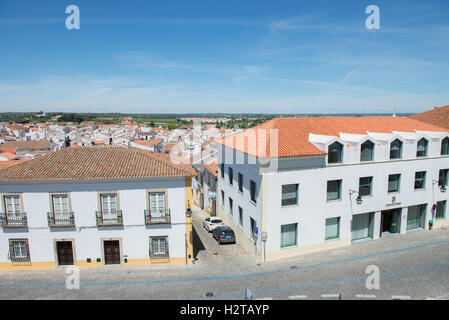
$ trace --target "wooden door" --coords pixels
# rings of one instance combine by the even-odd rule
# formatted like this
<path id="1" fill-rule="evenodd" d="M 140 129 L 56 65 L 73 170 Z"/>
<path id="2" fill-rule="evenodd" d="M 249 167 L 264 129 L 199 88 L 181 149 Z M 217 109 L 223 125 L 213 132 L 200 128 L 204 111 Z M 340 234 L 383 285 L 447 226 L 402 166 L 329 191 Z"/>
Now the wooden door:
<path id="1" fill-rule="evenodd" d="M 72 242 L 70 241 L 59 241 L 57 242 L 56 243 L 57 248 L 58 264 L 61 265 L 72 265 L 74 264 L 73 257 L 73 253 Z"/>
<path id="2" fill-rule="evenodd" d="M 119 264 L 121 263 L 120 254 L 120 248 L 119 241 L 117 240 L 106 240 L 108 241 L 104 241 L 104 251 L 105 263 L 106 265 L 111 264 Z"/>

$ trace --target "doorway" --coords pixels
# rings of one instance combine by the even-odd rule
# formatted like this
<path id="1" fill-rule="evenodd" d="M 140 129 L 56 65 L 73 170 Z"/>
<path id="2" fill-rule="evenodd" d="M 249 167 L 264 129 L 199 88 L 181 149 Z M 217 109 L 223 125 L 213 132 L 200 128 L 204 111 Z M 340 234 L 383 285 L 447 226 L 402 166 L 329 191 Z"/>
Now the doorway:
<path id="1" fill-rule="evenodd" d="M 385 234 L 395 234 L 399 233 L 400 229 L 400 220 L 402 209 L 394 209 L 390 210 L 382 211 L 381 222 L 381 237 Z"/>
<path id="2" fill-rule="evenodd" d="M 58 265 L 74 265 L 73 250 L 72 241 L 57 241 L 56 244 L 56 250 L 58 262 Z"/>
<path id="3" fill-rule="evenodd" d="M 119 240 L 104 240 L 103 244 L 104 246 L 104 257 L 105 265 L 118 264 L 122 263 L 121 262 L 120 248 L 120 244 Z"/>

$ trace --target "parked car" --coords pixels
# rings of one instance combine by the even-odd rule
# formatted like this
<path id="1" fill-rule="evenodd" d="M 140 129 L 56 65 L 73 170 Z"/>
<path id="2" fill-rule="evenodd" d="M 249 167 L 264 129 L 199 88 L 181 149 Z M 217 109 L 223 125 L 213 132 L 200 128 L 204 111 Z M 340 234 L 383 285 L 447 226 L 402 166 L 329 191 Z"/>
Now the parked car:
<path id="1" fill-rule="evenodd" d="M 210 218 L 206 218 L 203 222 L 203 227 L 210 232 L 214 230 L 216 227 L 220 226 L 224 226 L 224 225 L 223 221 L 219 218 L 213 217 L 208 217 Z"/>
<path id="2" fill-rule="evenodd" d="M 212 232 L 213 236 L 220 244 L 227 243 L 234 243 L 236 242 L 236 238 L 234 233 L 231 227 L 227 226 L 217 226 Z"/>

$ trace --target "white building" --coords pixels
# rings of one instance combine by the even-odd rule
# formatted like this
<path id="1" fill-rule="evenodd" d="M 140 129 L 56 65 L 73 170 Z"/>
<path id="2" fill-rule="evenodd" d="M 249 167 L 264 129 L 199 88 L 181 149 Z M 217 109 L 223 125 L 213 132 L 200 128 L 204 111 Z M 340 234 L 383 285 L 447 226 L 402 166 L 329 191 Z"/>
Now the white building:
<path id="1" fill-rule="evenodd" d="M 218 169 L 216 160 L 203 163 L 203 164 L 194 166 L 197 172 L 197 174 L 192 180 L 193 196 L 194 200 L 194 204 L 212 216 L 216 216 L 216 198 Z"/>
<path id="2" fill-rule="evenodd" d="M 185 214 L 192 201 L 191 176 L 195 174 L 190 166 L 174 165 L 161 155 L 155 156 L 150 152 L 133 148 L 117 147 L 71 147 L 0 171 L 0 191 L 2 215 L 2 223 L 0 231 L 0 270 L 33 269 L 52 268 L 59 265 L 98 266 L 111 264 L 138 265 L 157 263 L 192 263 L 193 255 L 191 229 L 191 218 Z"/>
<path id="3" fill-rule="evenodd" d="M 284 118 L 274 119 L 242 133 L 224 139 L 219 149 L 218 202 L 217 214 L 236 231 L 237 239 L 249 252 L 255 252 L 258 261 L 266 261 L 350 245 L 355 241 L 374 239 L 397 233 L 401 234 L 421 230 L 448 225 L 447 206 L 449 192 L 444 192 L 448 184 L 449 156 L 449 130 L 405 118 L 394 117 L 320 117 L 316 118 Z"/>

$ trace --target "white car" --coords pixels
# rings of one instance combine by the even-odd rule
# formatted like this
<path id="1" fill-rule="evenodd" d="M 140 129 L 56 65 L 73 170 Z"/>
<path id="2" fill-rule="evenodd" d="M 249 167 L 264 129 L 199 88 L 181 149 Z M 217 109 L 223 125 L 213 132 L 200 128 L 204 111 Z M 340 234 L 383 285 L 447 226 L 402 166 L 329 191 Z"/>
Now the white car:
<path id="1" fill-rule="evenodd" d="M 224 226 L 224 225 L 223 221 L 219 218 L 213 217 L 209 217 L 211 218 L 206 218 L 203 222 L 203 227 L 210 232 L 219 226 Z"/>

